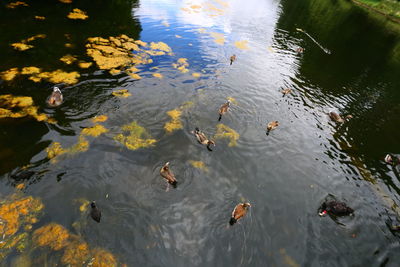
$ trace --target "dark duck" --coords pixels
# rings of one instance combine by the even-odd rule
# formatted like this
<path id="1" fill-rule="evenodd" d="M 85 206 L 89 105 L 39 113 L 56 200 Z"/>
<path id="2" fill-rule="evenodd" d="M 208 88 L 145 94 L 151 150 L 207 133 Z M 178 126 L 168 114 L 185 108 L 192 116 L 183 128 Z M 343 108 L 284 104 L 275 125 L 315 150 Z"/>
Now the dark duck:
<path id="1" fill-rule="evenodd" d="M 235 54 L 231 56 L 230 59 L 230 65 L 232 65 L 232 64 L 236 59 L 236 55 Z"/>
<path id="2" fill-rule="evenodd" d="M 160 170 L 160 175 L 170 184 L 174 187 L 178 186 L 177 185 L 177 181 L 175 177 L 175 176 L 171 170 L 169 166 L 169 162 L 167 162 Z"/>
<path id="3" fill-rule="evenodd" d="M 90 204 L 91 206 L 90 216 L 92 217 L 93 221 L 94 220 L 99 223 L 100 223 L 101 217 L 101 212 L 96 205 L 95 201 L 94 201 Z"/>
<path id="4" fill-rule="evenodd" d="M 204 133 L 199 130 L 200 129 L 196 127 L 194 132 L 193 130 L 192 133 L 193 133 L 200 144 L 206 145 L 208 150 L 211 151 L 213 150 L 209 147 L 212 145 L 215 146 L 215 142 L 211 140 L 208 139 Z"/>
<path id="5" fill-rule="evenodd" d="M 250 203 L 239 203 L 234 209 L 232 212 L 232 214 L 229 223 L 231 225 L 235 224 L 238 220 L 244 217 L 247 213 L 249 207 L 251 207 Z"/>
<path id="6" fill-rule="evenodd" d="M 63 96 L 60 89 L 58 87 L 54 87 L 52 93 L 47 100 L 47 104 L 51 107 L 56 107 L 62 104 L 63 100 Z"/>
<path id="7" fill-rule="evenodd" d="M 327 214 L 335 216 L 344 216 L 353 215 L 354 211 L 352 208 L 348 207 L 346 203 L 333 200 L 331 201 L 327 201 L 323 203 L 319 209 L 319 214 L 320 216 L 324 216 Z"/>

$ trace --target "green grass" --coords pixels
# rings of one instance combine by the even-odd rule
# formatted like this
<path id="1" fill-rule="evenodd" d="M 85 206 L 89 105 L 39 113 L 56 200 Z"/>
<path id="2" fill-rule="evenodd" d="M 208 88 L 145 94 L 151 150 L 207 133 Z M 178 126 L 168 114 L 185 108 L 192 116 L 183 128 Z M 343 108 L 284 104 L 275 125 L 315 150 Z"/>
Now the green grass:
<path id="1" fill-rule="evenodd" d="M 356 2 L 359 2 L 369 6 L 372 8 L 385 14 L 391 16 L 395 18 L 400 19 L 400 1 L 394 0 L 356 0 Z"/>

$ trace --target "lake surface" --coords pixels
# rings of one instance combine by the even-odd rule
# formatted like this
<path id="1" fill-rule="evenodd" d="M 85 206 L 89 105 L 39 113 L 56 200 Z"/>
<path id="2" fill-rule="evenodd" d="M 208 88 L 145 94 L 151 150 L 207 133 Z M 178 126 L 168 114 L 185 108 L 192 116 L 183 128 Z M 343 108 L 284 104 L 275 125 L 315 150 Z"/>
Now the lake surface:
<path id="1" fill-rule="evenodd" d="M 20 227 L 14 235 L 3 235 L 3 241 L 26 231 L 26 241 L 22 250 L 0 247 L 2 266 L 66 266 L 65 254 L 75 239 L 87 245 L 90 251 L 75 266 L 101 266 L 94 253 L 97 247 L 107 251 L 119 266 L 254 266 L 400 266 L 399 234 L 391 231 L 387 224 L 399 224 L 400 182 L 399 169 L 385 164 L 383 159 L 387 153 L 400 154 L 400 31 L 398 27 L 345 1 L 287 0 L 178 1 L 166 0 L 129 1 L 75 1 L 68 3 L 49 1 L 25 1 L 29 6 L 0 7 L 0 47 L 1 51 L 0 72 L 18 68 L 14 78 L 0 81 L 1 95 L 30 96 L 38 109 L 36 119 L 31 108 L 27 116 L 0 119 L 0 191 L 3 205 L 12 199 L 30 196 L 43 202 L 43 207 L 31 229 Z M 113 44 L 130 60 L 114 69 L 100 64 L 100 59 L 89 56 L 91 47 L 107 46 L 121 34 L 148 44 L 136 43 L 139 48 L 121 49 L 121 38 Z M 317 209 L 329 194 L 349 204 L 355 211 L 355 216 L 335 220 L 318 216 Z M 69 239 L 59 247 L 38 244 L 36 236 L 52 222 L 68 231 Z M 235 204 L 248 200 L 252 205 L 246 217 L 232 227 L 227 224 Z M 198 143 L 191 132 L 197 126 L 217 143 L 211 152 Z M 49 108 L 45 101 L 56 84 L 64 93 L 64 102 L 59 108 Z M 177 188 L 168 187 L 158 171 L 168 161 L 178 180 Z M 88 217 L 87 204 L 94 199 L 102 212 L 102 222 L 98 224 Z M 327 114 L 330 110 L 354 117 L 342 124 L 332 123 Z M 55 70 L 80 73 L 76 81 L 50 77 Z M 231 110 L 218 123 L 218 109 L 228 99 L 232 100 Z M 66 17 L 75 7 L 89 15 L 86 20 L 73 20 Z M 24 51 L 18 51 L 9 45 L 17 42 L 34 46 Z M 279 120 L 280 126 L 266 135 L 267 122 Z M 111 93 L 124 88 L 129 97 L 118 97 Z M 35 171 L 31 177 L 18 177 L 22 170 Z M 69 65 L 59 59 L 66 55 L 74 56 Z M 280 90 L 291 87 L 292 92 L 283 97 Z M 40 72 L 22 70 L 31 66 L 41 68 Z M 229 58 L 234 53 L 238 57 L 231 66 Z M 105 41 L 91 41 L 89 37 L 103 37 Z M 79 63 L 94 63 L 87 68 L 80 68 Z M 94 135 L 84 128 L 96 126 Z M 114 57 L 109 57 L 107 63 L 115 64 Z M 9 110 L 25 109 L 22 104 Z M 96 56 L 106 57 L 105 49 Z"/>

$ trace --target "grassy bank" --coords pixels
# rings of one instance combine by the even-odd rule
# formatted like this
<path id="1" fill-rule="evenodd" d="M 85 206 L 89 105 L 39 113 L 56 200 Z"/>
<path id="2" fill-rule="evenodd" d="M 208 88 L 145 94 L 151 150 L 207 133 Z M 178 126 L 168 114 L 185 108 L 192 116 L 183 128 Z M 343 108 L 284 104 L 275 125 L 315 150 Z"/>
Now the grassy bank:
<path id="1" fill-rule="evenodd" d="M 398 23 L 400 23 L 400 1 L 398 0 L 352 0 L 355 4 L 359 5 L 379 13 Z"/>

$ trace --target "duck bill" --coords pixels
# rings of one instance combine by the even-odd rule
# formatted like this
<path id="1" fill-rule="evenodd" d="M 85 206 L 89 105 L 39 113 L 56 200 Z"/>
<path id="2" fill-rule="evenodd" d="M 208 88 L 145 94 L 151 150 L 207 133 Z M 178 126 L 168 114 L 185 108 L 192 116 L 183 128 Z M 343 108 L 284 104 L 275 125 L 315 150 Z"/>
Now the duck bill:
<path id="1" fill-rule="evenodd" d="M 325 210 L 321 212 L 320 211 L 319 216 L 321 216 L 322 217 L 326 215 L 327 213 L 327 211 Z"/>

